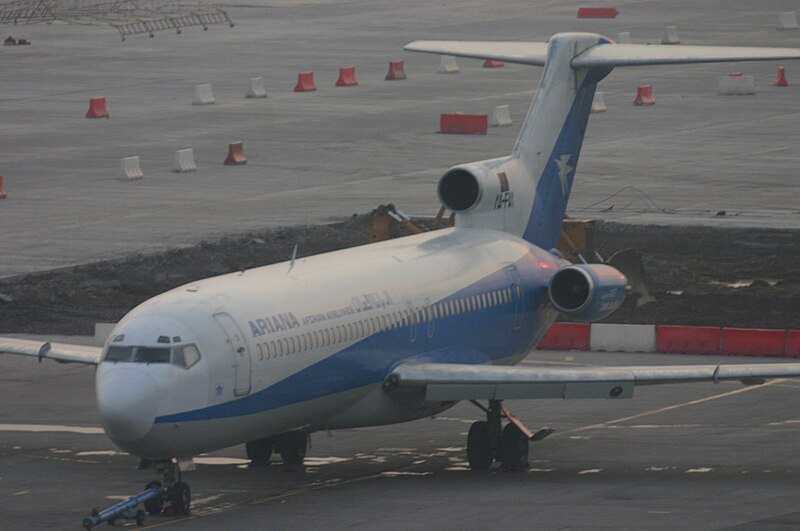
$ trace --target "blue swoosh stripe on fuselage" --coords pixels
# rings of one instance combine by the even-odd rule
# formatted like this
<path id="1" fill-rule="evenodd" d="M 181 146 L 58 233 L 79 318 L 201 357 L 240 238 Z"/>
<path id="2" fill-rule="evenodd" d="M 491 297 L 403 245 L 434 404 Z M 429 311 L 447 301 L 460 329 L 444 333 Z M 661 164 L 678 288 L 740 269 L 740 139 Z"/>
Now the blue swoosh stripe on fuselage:
<path id="1" fill-rule="evenodd" d="M 411 359 L 421 361 L 448 363 L 485 363 L 509 357 L 529 349 L 534 338 L 541 337 L 551 320 L 543 315 L 549 309 L 544 288 L 548 279 L 540 279 L 539 259 L 531 252 L 515 264 L 520 278 L 512 277 L 505 268 L 490 275 L 437 302 L 445 302 L 509 287 L 515 282 L 521 282 L 524 292 L 524 304 L 520 318 L 521 330 L 511 333 L 516 313 L 516 300 L 470 312 L 434 320 L 435 329 L 432 337 L 428 337 L 428 321 L 416 325 L 416 341 L 411 341 L 410 327 L 387 330 L 374 334 L 256 393 L 231 401 L 200 409 L 157 417 L 155 423 L 185 422 L 241 416 L 258 413 L 381 382 L 397 363 Z"/>

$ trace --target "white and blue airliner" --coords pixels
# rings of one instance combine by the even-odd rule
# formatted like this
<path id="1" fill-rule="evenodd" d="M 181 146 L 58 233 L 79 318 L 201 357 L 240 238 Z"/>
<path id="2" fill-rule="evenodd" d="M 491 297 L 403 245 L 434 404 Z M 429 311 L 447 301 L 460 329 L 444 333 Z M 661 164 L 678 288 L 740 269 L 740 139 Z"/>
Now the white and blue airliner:
<path id="1" fill-rule="evenodd" d="M 405 50 L 544 66 L 544 73 L 511 155 L 455 166 L 442 175 L 437 187 L 441 203 L 456 214 L 455 227 L 200 280 L 156 296 L 132 310 L 117 324 L 103 348 L 0 338 L 0 352 L 96 365 L 96 402 L 107 434 L 119 448 L 153 462 L 181 463 L 201 453 L 243 443 L 253 461 L 265 461 L 278 452 L 285 463 L 302 463 L 310 432 L 406 422 L 442 412 L 463 399 L 487 403 L 468 432 L 467 455 L 471 468 L 487 469 L 496 461 L 509 468 L 525 466 L 529 440 L 545 437 L 550 431 L 530 432 L 502 406 L 505 399 L 564 398 L 630 399 L 636 385 L 699 381 L 741 380 L 751 384 L 771 377 L 800 377 L 798 363 L 682 366 L 548 368 L 516 366 L 536 345 L 560 313 L 580 322 L 600 319 L 614 311 L 626 296 L 627 279 L 607 264 L 568 264 L 555 252 L 597 84 L 617 66 L 800 59 L 800 49 L 712 47 L 619 44 L 594 33 L 561 33 L 547 43 L 418 41 L 405 46 Z M 181 483 L 181 500 L 188 508 L 188 487 Z"/>

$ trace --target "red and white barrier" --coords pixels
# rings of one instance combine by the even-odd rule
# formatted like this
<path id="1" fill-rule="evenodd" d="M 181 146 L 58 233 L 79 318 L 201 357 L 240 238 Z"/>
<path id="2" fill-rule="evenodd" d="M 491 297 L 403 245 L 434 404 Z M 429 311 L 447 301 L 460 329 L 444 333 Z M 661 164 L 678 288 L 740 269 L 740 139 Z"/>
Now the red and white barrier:
<path id="1" fill-rule="evenodd" d="M 439 132 L 443 134 L 487 134 L 488 130 L 488 115 L 473 115 L 457 113 L 451 114 L 440 114 L 440 128 Z"/>
<path id="2" fill-rule="evenodd" d="M 607 108 L 606 104 L 604 100 L 604 93 L 599 91 L 595 93 L 590 113 L 597 113 L 606 112 Z"/>
<path id="3" fill-rule="evenodd" d="M 570 350 L 585 351 L 589 350 L 590 342 L 590 324 L 586 323 L 554 323 L 548 330 L 536 348 L 544 350 Z"/>
<path id="4" fill-rule="evenodd" d="M 245 95 L 246 98 L 266 98 L 267 96 L 266 90 L 265 90 L 263 77 L 256 77 L 250 79 L 249 87 Z"/>
<path id="5" fill-rule="evenodd" d="M 719 88 L 718 93 L 721 95 L 753 95 L 756 93 L 754 79 L 754 75 L 746 75 L 741 72 L 732 72 L 727 75 L 719 77 Z"/>
<path id="6" fill-rule="evenodd" d="M 778 66 L 776 78 L 773 85 L 781 87 L 785 87 L 789 85 L 785 73 L 785 68 L 782 66 Z"/>
<path id="7" fill-rule="evenodd" d="M 88 119 L 101 118 L 109 118 L 109 113 L 107 109 L 105 97 L 100 97 L 98 98 L 90 98 L 89 107 L 84 117 Z"/>
<path id="8" fill-rule="evenodd" d="M 7 198 L 7 194 L 4 188 L 4 183 L 3 179 L 4 179 L 2 175 L 0 175 L 0 199 L 4 199 Z"/>
<path id="9" fill-rule="evenodd" d="M 543 350 L 592 350 L 612 352 L 651 352 L 669 354 L 761 356 L 800 358 L 800 330 L 779 330 L 728 328 L 696 326 L 646 325 L 563 323 L 559 322 L 552 325 L 536 348 Z"/>
<path id="10" fill-rule="evenodd" d="M 247 163 L 247 160 L 244 154 L 243 149 L 243 142 L 239 141 L 229 144 L 228 155 L 224 161 L 224 165 L 243 165 Z"/>
<path id="11" fill-rule="evenodd" d="M 599 351 L 630 352 L 655 352 L 656 341 L 654 325 L 628 325 L 595 323 L 590 326 L 590 349 Z"/>
<path id="12" fill-rule="evenodd" d="M 783 12 L 779 13 L 778 29 L 785 30 L 791 30 L 798 29 L 798 21 L 796 13 L 797 12 L 792 11 L 788 12 Z"/>
<path id="13" fill-rule="evenodd" d="M 447 55 L 441 55 L 440 66 L 437 73 L 444 74 L 451 74 L 459 72 L 459 68 L 457 64 L 455 56 Z"/>
<path id="14" fill-rule="evenodd" d="M 192 148 L 175 150 L 174 155 L 174 162 L 173 171 L 175 172 L 182 173 L 196 171 L 197 167 L 194 160 L 194 153 Z"/>
<path id="15" fill-rule="evenodd" d="M 616 8 L 596 7 L 579 7 L 577 14 L 577 18 L 615 18 L 620 13 Z"/>
<path id="16" fill-rule="evenodd" d="M 510 105 L 501 105 L 493 108 L 491 115 L 490 122 L 491 127 L 498 127 L 509 126 L 513 123 L 510 114 Z"/>
<path id="17" fill-rule="evenodd" d="M 389 69 L 387 74 L 385 80 L 406 80 L 406 74 L 404 70 L 404 61 L 400 60 L 401 61 L 391 61 L 389 64 Z"/>
<path id="18" fill-rule="evenodd" d="M 684 326 L 656 326 L 656 352 L 665 353 L 690 354 L 715 354 L 719 353 L 721 333 L 721 329 L 714 327 Z"/>
<path id="19" fill-rule="evenodd" d="M 505 63 L 501 61 L 492 60 L 486 59 L 488 60 L 485 60 L 482 66 L 485 68 L 500 68 L 505 66 Z"/>
<path id="20" fill-rule="evenodd" d="M 675 45 L 680 44 L 680 40 L 678 36 L 677 30 L 677 26 L 668 26 L 665 31 L 665 35 L 662 39 L 661 44 L 670 45 Z"/>
<path id="21" fill-rule="evenodd" d="M 297 82 L 294 88 L 294 92 L 309 92 L 317 90 L 313 76 L 313 72 L 299 72 Z"/>
<path id="22" fill-rule="evenodd" d="M 201 84 L 195 86 L 193 98 L 192 105 L 209 105 L 215 103 L 215 99 L 213 95 L 212 88 L 211 84 Z"/>
<path id="23" fill-rule="evenodd" d="M 140 166 L 140 160 L 139 156 L 134 156 L 121 159 L 121 171 L 120 176 L 121 180 L 138 180 L 143 178 L 143 173 Z"/>
<path id="24" fill-rule="evenodd" d="M 645 106 L 654 105 L 655 101 L 653 93 L 652 85 L 644 85 L 637 88 L 637 94 L 633 104 L 637 106 Z"/>
<path id="25" fill-rule="evenodd" d="M 347 66 L 339 69 L 339 75 L 337 80 L 334 86 L 340 87 L 357 86 L 358 82 L 356 78 L 355 70 L 355 66 Z"/>
<path id="26" fill-rule="evenodd" d="M 782 356 L 785 350 L 785 331 L 779 330 L 741 329 L 737 328 L 723 328 L 720 346 L 720 354 L 733 355 L 768 356 Z"/>

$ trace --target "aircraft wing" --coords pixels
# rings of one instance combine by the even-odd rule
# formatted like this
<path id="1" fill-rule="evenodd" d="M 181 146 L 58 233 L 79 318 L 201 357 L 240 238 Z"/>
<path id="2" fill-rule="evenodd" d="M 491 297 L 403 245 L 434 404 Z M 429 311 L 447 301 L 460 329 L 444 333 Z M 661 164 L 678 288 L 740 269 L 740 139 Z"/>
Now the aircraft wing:
<path id="1" fill-rule="evenodd" d="M 384 386 L 388 391 L 394 388 L 424 390 L 426 401 L 448 401 L 478 399 L 502 400 L 506 399 L 573 398 L 632 398 L 634 386 L 692 382 L 718 382 L 724 380 L 738 380 L 750 385 L 763 383 L 767 378 L 800 377 L 800 363 L 773 363 L 716 365 L 636 366 L 608 367 L 560 367 L 500 366 L 434 363 L 404 363 L 397 366 L 384 381 Z"/>
<path id="2" fill-rule="evenodd" d="M 45 359 L 51 359 L 63 363 L 79 363 L 95 365 L 100 363 L 103 348 L 99 347 L 58 343 L 52 343 L 44 341 L 18 339 L 5 337 L 0 337 L 0 353 L 15 354 L 36 357 L 40 360 Z"/>
<path id="3" fill-rule="evenodd" d="M 541 66 L 545 64 L 547 53 L 547 43 L 535 42 L 471 41 L 415 41 L 405 46 L 403 50 L 472 58 L 497 60 L 506 62 Z"/>

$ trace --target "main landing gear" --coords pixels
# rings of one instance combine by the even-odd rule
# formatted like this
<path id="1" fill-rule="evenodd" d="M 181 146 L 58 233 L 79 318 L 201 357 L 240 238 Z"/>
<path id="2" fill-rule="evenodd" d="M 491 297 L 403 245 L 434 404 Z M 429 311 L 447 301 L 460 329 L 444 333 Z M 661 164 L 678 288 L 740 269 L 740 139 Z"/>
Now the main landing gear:
<path id="1" fill-rule="evenodd" d="M 533 434 L 502 405 L 502 400 L 490 400 L 487 408 L 475 401 L 471 402 L 486 413 L 486 421 L 477 421 L 472 424 L 469 431 L 467 441 L 467 458 L 471 468 L 475 470 L 488 470 L 496 460 L 503 471 L 517 471 L 527 469 L 529 465 L 528 460 L 529 442 L 541 440 L 553 433 L 553 429 L 542 429 Z M 503 428 L 502 423 L 503 418 L 509 419 L 508 423 Z"/>
<path id="2" fill-rule="evenodd" d="M 256 465 L 267 463 L 274 452 L 280 453 L 284 465 L 298 465 L 302 464 L 305 457 L 308 446 L 308 433 L 296 431 L 287 432 L 271 437 L 248 442 L 246 444 L 246 452 L 249 459 Z"/>

